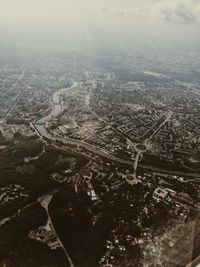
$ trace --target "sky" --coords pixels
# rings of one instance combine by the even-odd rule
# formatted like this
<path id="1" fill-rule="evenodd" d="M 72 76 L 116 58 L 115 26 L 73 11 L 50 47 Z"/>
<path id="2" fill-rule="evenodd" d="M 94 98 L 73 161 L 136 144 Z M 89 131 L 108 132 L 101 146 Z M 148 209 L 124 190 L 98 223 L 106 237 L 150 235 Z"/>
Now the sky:
<path id="1" fill-rule="evenodd" d="M 83 20 L 97 20 L 107 16 L 108 17 L 132 17 L 133 22 L 135 18 L 144 18 L 152 20 L 163 20 L 175 23 L 183 24 L 200 23 L 200 0 L 0 0 L 0 23 L 10 24 L 14 23 L 18 24 L 22 23 L 26 23 L 30 24 L 35 23 L 66 23 L 73 20 L 73 24 L 77 20 L 77 24 Z"/>
<path id="2" fill-rule="evenodd" d="M 175 36 L 180 36 L 186 39 L 200 36 L 199 28 L 200 20 L 200 0 L 0 0 L 0 28 L 5 30 L 10 29 L 17 32 L 19 31 L 23 32 L 24 29 L 29 30 L 34 29 L 38 31 L 62 31 L 81 33 L 85 32 L 92 33 L 109 33 L 109 32 L 121 34 L 133 32 L 137 35 L 140 33 L 154 35 L 163 35 L 163 32 L 170 33 Z"/>

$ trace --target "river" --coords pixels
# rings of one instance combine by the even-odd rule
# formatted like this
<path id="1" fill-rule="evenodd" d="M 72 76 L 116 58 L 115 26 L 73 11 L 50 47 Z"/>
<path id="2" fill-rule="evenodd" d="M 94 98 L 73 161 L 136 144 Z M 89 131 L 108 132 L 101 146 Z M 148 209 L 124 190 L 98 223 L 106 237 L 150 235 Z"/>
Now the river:
<path id="1" fill-rule="evenodd" d="M 103 149 L 97 149 L 97 147 L 93 145 L 91 145 L 83 141 L 76 140 L 68 137 L 55 136 L 48 131 L 47 130 L 45 126 L 46 122 L 50 121 L 54 118 L 58 117 L 63 111 L 64 107 L 61 96 L 63 94 L 69 93 L 79 88 L 79 84 L 75 81 L 72 86 L 68 88 L 61 89 L 54 93 L 50 99 L 51 103 L 51 107 L 52 109 L 50 113 L 45 116 L 34 123 L 31 125 L 33 126 L 40 137 L 50 140 L 54 142 L 58 141 L 64 144 L 66 144 L 81 147 L 97 155 L 108 159 L 122 164 L 125 164 L 132 165 L 133 167 L 134 161 L 123 159 L 121 159 L 110 154 L 105 150 Z"/>
<path id="2" fill-rule="evenodd" d="M 52 109 L 50 113 L 37 121 L 35 124 L 35 125 L 40 124 L 45 124 L 45 122 L 50 121 L 54 118 L 58 116 L 63 110 L 64 109 L 62 101 L 61 96 L 62 95 L 66 93 L 68 93 L 72 90 L 76 90 L 74 89 L 78 88 L 78 82 L 74 82 L 71 87 L 67 88 L 63 88 L 55 92 L 50 99 L 51 106 L 51 110 Z"/>

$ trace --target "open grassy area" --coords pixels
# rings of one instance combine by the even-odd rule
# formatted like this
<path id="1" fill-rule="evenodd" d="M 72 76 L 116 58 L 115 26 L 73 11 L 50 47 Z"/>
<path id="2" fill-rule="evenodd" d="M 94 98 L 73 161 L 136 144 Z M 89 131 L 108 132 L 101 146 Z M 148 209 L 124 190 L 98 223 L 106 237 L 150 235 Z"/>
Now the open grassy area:
<path id="1" fill-rule="evenodd" d="M 8 201 L 5 205 L 0 205 L 0 220 L 6 217 L 15 212 L 20 208 L 26 205 L 38 197 L 50 191 L 58 186 L 58 183 L 50 178 L 52 173 L 59 172 L 57 173 L 62 173 L 70 167 L 72 163 L 77 164 L 82 161 L 75 156 L 70 153 L 60 150 L 50 146 L 46 145 L 45 152 L 38 158 L 28 163 L 24 163 L 24 157 L 30 156 L 34 156 L 41 152 L 44 144 L 39 140 L 30 140 L 30 147 L 28 141 L 22 142 L 12 145 L 0 152 L 0 186 L 2 187 L 7 186 L 11 184 L 17 184 L 23 186 L 25 190 L 29 192 L 29 196 L 24 198 L 19 198 L 12 201 Z"/>

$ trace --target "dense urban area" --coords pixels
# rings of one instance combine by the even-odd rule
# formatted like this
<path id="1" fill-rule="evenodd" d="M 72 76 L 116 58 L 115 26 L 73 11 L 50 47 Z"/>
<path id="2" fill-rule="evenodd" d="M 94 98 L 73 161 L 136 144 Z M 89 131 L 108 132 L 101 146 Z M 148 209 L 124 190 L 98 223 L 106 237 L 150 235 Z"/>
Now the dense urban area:
<path id="1" fill-rule="evenodd" d="M 178 56 L 169 52 L 165 58 L 162 52 L 147 46 L 144 54 L 133 51 L 100 51 L 91 58 L 80 54 L 64 56 L 55 54 L 52 58 L 36 58 L 30 62 L 0 63 L 0 266 L 5 267 L 119 267 L 123 266 L 132 267 L 185 267 L 194 262 L 200 262 L 200 177 L 200 58 L 198 53 L 187 56 L 182 50 Z"/>

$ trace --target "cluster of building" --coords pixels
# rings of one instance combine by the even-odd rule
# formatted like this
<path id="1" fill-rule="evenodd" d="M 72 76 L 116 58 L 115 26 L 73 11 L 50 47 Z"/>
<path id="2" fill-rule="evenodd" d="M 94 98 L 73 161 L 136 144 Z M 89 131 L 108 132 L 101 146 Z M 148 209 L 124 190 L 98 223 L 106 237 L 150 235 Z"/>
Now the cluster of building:
<path id="1" fill-rule="evenodd" d="M 158 202 L 162 202 L 163 203 L 169 207 L 169 211 L 170 213 L 174 213 L 175 215 L 179 215 L 184 218 L 185 217 L 186 217 L 189 210 L 189 209 L 186 204 L 187 203 L 182 202 L 178 196 L 176 195 L 178 195 L 175 191 L 168 188 L 162 188 L 158 187 L 154 192 L 153 194 L 153 198 Z M 184 201 L 184 198 L 183 199 Z"/>
<path id="2" fill-rule="evenodd" d="M 153 104 L 149 101 L 148 96 L 145 96 L 145 85 L 141 83 L 134 82 L 130 83 L 120 83 L 114 82 L 112 88 L 108 88 L 107 86 L 100 87 L 98 86 L 92 91 L 91 100 L 91 108 L 96 111 L 96 113 L 105 118 L 111 125 L 115 126 L 118 130 L 126 135 L 131 139 L 137 141 L 144 139 L 151 128 L 153 132 L 155 123 L 162 118 L 162 112 L 158 109 L 154 108 Z"/>
<path id="3" fill-rule="evenodd" d="M 198 122 L 198 118 L 197 117 L 194 125 L 194 120 L 193 116 L 184 114 L 173 114 L 170 121 L 166 122 L 162 127 L 152 139 L 152 148 L 150 152 L 151 154 L 156 155 L 168 161 L 184 163 L 184 162 L 188 161 L 188 163 L 194 163 L 198 164 L 200 160 L 199 155 L 200 144 L 199 135 L 199 131 L 197 126 Z"/>
<path id="4" fill-rule="evenodd" d="M 12 124 L 2 123 L 1 125 L 3 129 L 3 133 L 2 133 L 4 137 L 8 140 L 13 140 L 13 139 L 21 137 L 21 136 L 26 137 L 31 137 L 29 138 L 36 136 L 36 134 L 34 130 L 29 127 L 29 125 L 25 124 Z"/>
<path id="5" fill-rule="evenodd" d="M 68 75 L 62 69 L 58 72 L 52 73 L 52 71 L 46 69 L 45 71 L 40 69 L 34 70 L 23 66 L 19 69 L 5 68 L 0 69 L 0 86 L 1 100 L 0 117 L 5 120 L 9 124 L 29 124 L 29 122 L 39 118 L 48 112 L 51 108 L 49 102 L 50 97 L 54 91 L 58 89 L 69 85 Z"/>
<path id="6" fill-rule="evenodd" d="M 51 225 L 46 225 L 48 226 L 40 226 L 38 229 L 30 231 L 28 235 L 29 238 L 34 240 L 37 241 L 45 243 L 52 249 L 56 249 L 61 246 L 60 245 L 55 232 L 52 228 Z"/>
<path id="7" fill-rule="evenodd" d="M 5 186 L 0 188 L 0 205 L 3 205 L 8 203 L 11 202 L 16 201 L 14 200 L 19 199 L 28 198 L 29 197 L 29 193 L 25 189 L 24 187 L 18 184 L 11 184 L 7 186 Z"/>
<path id="8" fill-rule="evenodd" d="M 94 112 L 93 111 L 90 106 L 90 91 L 93 85 L 90 83 L 82 82 L 79 90 L 71 95 L 64 96 L 64 102 L 65 110 L 62 115 L 62 116 L 57 119 L 53 119 L 48 125 L 48 127 L 54 135 L 59 135 L 63 137 L 69 137 L 76 140 L 79 140 L 97 147 L 97 148 L 105 150 L 113 154 L 121 154 L 122 157 L 134 157 L 134 150 L 130 147 L 128 147 L 126 139 L 122 134 L 117 132 L 114 128 L 105 121 Z"/>

